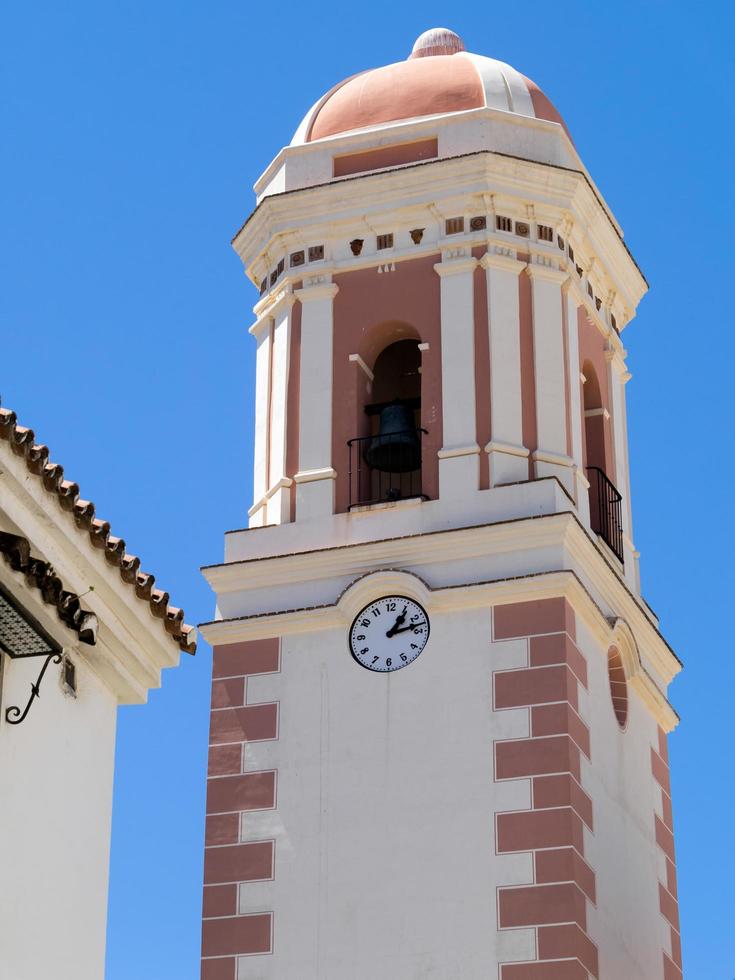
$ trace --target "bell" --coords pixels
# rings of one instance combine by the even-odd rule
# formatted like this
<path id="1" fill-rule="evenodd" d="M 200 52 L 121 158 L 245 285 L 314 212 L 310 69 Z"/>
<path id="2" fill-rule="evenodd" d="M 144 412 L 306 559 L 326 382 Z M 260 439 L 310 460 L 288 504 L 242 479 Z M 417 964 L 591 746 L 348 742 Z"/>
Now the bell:
<path id="1" fill-rule="evenodd" d="M 379 434 L 372 440 L 364 455 L 366 463 L 373 469 L 388 473 L 402 473 L 417 470 L 421 464 L 420 444 L 411 410 L 408 405 L 400 402 L 393 402 L 383 407 L 380 412 Z"/>

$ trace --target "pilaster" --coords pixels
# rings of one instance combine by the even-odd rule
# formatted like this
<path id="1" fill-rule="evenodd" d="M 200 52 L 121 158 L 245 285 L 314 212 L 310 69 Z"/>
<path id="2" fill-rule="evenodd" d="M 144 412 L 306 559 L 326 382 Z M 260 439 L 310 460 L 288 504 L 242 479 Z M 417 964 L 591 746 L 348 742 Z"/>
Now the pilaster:
<path id="1" fill-rule="evenodd" d="M 534 364 L 536 399 L 537 448 L 533 454 L 536 477 L 556 476 L 570 493 L 574 493 L 573 480 L 573 461 L 569 455 L 567 445 L 567 422 L 565 352 L 563 322 L 563 286 L 567 279 L 567 273 L 551 265 L 532 263 L 526 267 L 532 282 Z"/>
<path id="2" fill-rule="evenodd" d="M 528 479 L 528 450 L 523 444 L 519 290 L 518 276 L 525 267 L 525 263 L 513 258 L 507 249 L 503 253 L 499 251 L 487 252 L 479 261 L 486 271 L 487 281 L 490 364 L 491 440 L 485 448 L 489 456 L 491 486 Z"/>
<path id="3" fill-rule="evenodd" d="M 589 526 L 590 515 L 589 502 L 589 482 L 585 474 L 583 449 L 584 441 L 584 420 L 582 404 L 579 345 L 579 333 L 577 313 L 577 303 L 569 289 L 564 289 L 564 300 L 565 326 L 567 340 L 567 373 L 569 380 L 569 391 L 572 457 L 574 466 L 574 496 L 580 518 L 585 526 Z"/>
<path id="4" fill-rule="evenodd" d="M 443 252 L 441 262 L 433 267 L 441 279 L 441 347 L 442 369 L 443 437 L 444 444 L 439 453 L 439 479 L 440 495 L 444 500 L 477 490 L 479 479 L 479 447 L 476 440 L 476 421 L 473 274 L 478 262 L 464 247 Z"/>
<path id="5" fill-rule="evenodd" d="M 300 363 L 299 468 L 294 477 L 296 488 L 296 512 L 298 521 L 331 515 L 334 510 L 334 484 L 336 473 L 332 466 L 333 356 L 333 301 L 340 287 L 320 276 L 295 292 L 302 305 Z"/>
<path id="6" fill-rule="evenodd" d="M 622 353 L 610 349 L 606 354 L 610 369 L 610 387 L 612 403 L 612 430 L 616 478 L 619 491 L 623 497 L 622 506 L 623 540 L 625 577 L 634 592 L 640 592 L 638 553 L 633 542 L 633 534 L 629 468 L 625 387 L 631 376 L 627 369 Z"/>

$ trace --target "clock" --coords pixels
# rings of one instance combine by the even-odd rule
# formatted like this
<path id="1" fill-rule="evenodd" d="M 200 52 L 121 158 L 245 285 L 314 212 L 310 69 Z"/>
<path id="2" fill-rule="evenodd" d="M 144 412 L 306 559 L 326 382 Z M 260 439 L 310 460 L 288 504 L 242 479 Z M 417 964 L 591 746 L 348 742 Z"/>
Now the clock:
<path id="1" fill-rule="evenodd" d="M 354 619 L 348 637 L 350 650 L 356 661 L 367 669 L 380 672 L 391 672 L 406 666 L 414 661 L 424 649 L 429 638 L 430 628 L 428 615 L 420 603 L 403 596 L 385 596 L 365 606 Z"/>

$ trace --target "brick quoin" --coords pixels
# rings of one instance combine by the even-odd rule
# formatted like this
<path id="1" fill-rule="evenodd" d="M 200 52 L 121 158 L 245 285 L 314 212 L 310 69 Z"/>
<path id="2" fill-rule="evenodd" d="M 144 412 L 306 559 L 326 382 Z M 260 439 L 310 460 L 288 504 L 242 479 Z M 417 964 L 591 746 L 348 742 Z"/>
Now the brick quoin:
<path id="1" fill-rule="evenodd" d="M 527 638 L 528 668 L 493 672 L 493 710 L 529 708 L 529 738 L 498 740 L 494 746 L 495 780 L 527 778 L 531 783 L 531 810 L 495 814 L 497 853 L 532 852 L 536 883 L 498 888 L 498 928 L 534 928 L 536 958 L 533 962 L 501 964 L 500 980 L 588 980 L 599 975 L 597 947 L 587 934 L 587 907 L 596 900 L 595 873 L 584 858 L 584 825 L 593 829 L 593 805 L 581 782 L 581 755 L 591 756 L 589 728 L 579 714 L 579 687 L 588 685 L 587 663 L 577 647 L 575 615 L 570 603 L 562 597 L 498 606 L 493 611 L 493 641 Z"/>
<path id="2" fill-rule="evenodd" d="M 240 841 L 243 813 L 276 808 L 277 801 L 277 771 L 269 769 L 248 769 L 246 744 L 278 738 L 278 703 L 252 703 L 248 695 L 248 678 L 260 674 L 274 673 L 280 671 L 280 641 L 276 638 L 221 645 L 214 648 L 207 792 L 202 933 L 201 980 L 236 980 L 238 957 L 270 954 L 273 950 L 273 913 L 268 911 L 245 915 L 239 915 L 239 891 L 250 883 L 272 880 L 275 869 L 275 842 L 271 840 Z"/>
<path id="3" fill-rule="evenodd" d="M 659 882 L 659 910 L 669 928 L 670 938 L 670 949 L 662 951 L 664 980 L 682 980 L 682 963 L 673 830 L 673 819 L 666 733 L 659 726 L 657 744 L 651 747 L 651 774 L 660 791 L 661 805 L 661 814 L 654 812 L 653 819 L 656 843 L 666 856 L 666 882 Z"/>

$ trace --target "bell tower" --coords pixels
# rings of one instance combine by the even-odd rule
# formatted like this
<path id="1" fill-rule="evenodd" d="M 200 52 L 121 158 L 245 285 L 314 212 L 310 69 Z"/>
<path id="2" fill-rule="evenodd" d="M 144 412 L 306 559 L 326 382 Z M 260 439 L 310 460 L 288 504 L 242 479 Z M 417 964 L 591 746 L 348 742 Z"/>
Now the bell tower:
<path id="1" fill-rule="evenodd" d="M 224 562 L 203 569 L 217 599 L 217 617 L 201 629 L 214 648 L 205 863 L 202 977 L 206 980 L 413 980 L 418 977 L 553 980 L 681 978 L 681 964 L 666 737 L 678 721 L 665 692 L 680 667 L 640 592 L 629 485 L 623 335 L 647 286 L 612 214 L 581 161 L 560 114 L 536 85 L 507 64 L 467 51 L 458 35 L 441 27 L 421 34 L 407 60 L 362 73 L 336 85 L 319 100 L 255 185 L 257 205 L 233 241 L 258 294 L 252 333 L 256 346 L 254 485 L 248 528 L 226 533 Z"/>

